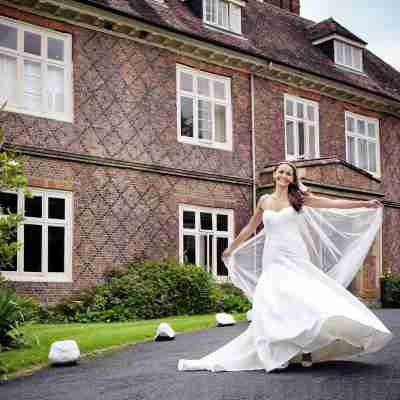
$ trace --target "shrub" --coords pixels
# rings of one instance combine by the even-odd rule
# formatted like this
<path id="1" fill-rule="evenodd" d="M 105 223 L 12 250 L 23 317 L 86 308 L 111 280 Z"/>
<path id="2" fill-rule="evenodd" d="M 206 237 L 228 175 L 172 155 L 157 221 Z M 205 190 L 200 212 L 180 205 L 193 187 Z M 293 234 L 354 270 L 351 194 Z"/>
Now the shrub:
<path id="1" fill-rule="evenodd" d="M 119 269 L 109 273 L 109 281 L 90 289 L 84 290 L 78 298 L 68 299 L 48 311 L 53 319 L 81 322 L 107 322 L 161 318 L 176 315 L 209 313 L 216 310 L 222 295 L 216 283 L 210 275 L 196 265 L 179 264 L 173 259 L 166 259 L 158 262 L 152 261 L 136 264 L 132 264 L 123 270 Z"/>
<path id="2" fill-rule="evenodd" d="M 1 349 L 12 347 L 21 347 L 27 344 L 24 340 L 23 336 L 19 330 L 20 324 L 24 322 L 24 316 L 18 303 L 19 302 L 18 297 L 12 289 L 2 288 L 0 291 L 0 345 Z"/>
<path id="3" fill-rule="evenodd" d="M 385 308 L 400 308 L 400 272 L 390 272 L 385 274 L 381 280 L 382 296 L 382 306 Z"/>
<path id="4" fill-rule="evenodd" d="M 247 312 L 251 308 L 251 304 L 245 296 L 241 290 L 236 287 L 231 283 L 224 283 L 220 285 L 221 297 L 220 301 L 217 307 L 218 311 L 231 312 L 241 312 L 239 313 Z"/>

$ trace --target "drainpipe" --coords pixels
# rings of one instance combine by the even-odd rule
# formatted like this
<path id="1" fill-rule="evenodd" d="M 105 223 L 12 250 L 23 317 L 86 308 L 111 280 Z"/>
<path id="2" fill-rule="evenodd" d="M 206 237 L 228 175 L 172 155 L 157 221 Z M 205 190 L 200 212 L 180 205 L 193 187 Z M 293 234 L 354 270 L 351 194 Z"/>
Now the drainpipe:
<path id="1" fill-rule="evenodd" d="M 255 115 L 254 92 L 254 75 L 252 72 L 250 76 L 251 90 L 251 123 L 252 157 L 252 164 L 253 186 L 253 215 L 255 211 L 257 203 L 256 194 L 256 161 L 255 156 L 256 158 L 255 143 Z"/>

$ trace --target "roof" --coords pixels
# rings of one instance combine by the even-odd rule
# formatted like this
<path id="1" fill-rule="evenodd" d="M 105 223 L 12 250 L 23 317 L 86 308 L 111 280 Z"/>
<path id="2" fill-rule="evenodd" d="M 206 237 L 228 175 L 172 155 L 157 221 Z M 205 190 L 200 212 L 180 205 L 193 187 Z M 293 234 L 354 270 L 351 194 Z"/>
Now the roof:
<path id="1" fill-rule="evenodd" d="M 320 22 L 309 28 L 309 37 L 311 41 L 313 41 L 327 37 L 333 34 L 336 34 L 349 39 L 353 41 L 358 42 L 363 45 L 367 45 L 367 42 L 366 42 L 355 35 L 336 21 L 333 18 L 329 18 Z"/>
<path id="2" fill-rule="evenodd" d="M 203 22 L 198 10 L 201 6 L 200 0 L 192 0 L 183 2 L 179 0 L 76 0 L 79 2 L 92 5 L 122 14 L 193 37 L 240 51 L 244 53 L 256 56 L 330 79 L 347 84 L 400 101 L 400 72 L 389 65 L 369 51 L 365 49 L 364 58 L 364 74 L 356 73 L 337 67 L 332 60 L 317 47 L 313 45 L 310 36 L 310 30 L 316 27 L 316 23 L 266 2 L 262 3 L 257 0 L 248 0 L 243 17 L 243 37 L 208 28 Z M 336 22 L 336 29 L 344 30 Z"/>

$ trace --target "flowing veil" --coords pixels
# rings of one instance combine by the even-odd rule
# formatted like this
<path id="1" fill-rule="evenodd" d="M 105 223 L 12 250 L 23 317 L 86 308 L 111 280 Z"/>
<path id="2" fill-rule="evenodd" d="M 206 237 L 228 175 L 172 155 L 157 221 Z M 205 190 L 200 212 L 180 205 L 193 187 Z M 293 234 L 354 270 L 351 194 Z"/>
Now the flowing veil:
<path id="1" fill-rule="evenodd" d="M 303 206 L 298 215 L 298 224 L 300 233 L 306 245 L 311 263 L 324 272 L 342 286 L 347 287 L 360 269 L 377 233 L 382 225 L 383 215 L 383 208 L 354 208 L 350 209 L 328 208 L 314 208 Z M 252 238 L 244 242 L 232 252 L 231 256 L 223 258 L 233 284 L 242 290 L 251 302 L 254 292 L 263 268 L 263 257 L 264 243 L 268 238 L 268 233 L 264 228 Z M 268 253 L 264 257 L 268 258 Z"/>

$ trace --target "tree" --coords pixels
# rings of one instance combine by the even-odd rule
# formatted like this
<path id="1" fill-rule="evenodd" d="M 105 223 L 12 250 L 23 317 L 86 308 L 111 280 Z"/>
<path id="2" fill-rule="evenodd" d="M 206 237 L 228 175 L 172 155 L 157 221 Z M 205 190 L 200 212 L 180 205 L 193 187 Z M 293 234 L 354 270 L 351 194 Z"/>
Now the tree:
<path id="1" fill-rule="evenodd" d="M 0 126 L 0 193 L 7 190 L 18 191 L 22 191 L 26 196 L 30 196 L 30 193 L 27 189 L 27 180 L 24 174 L 23 169 L 26 158 L 18 154 L 13 150 L 7 151 L 3 149 L 4 139 L 4 132 Z M 13 264 L 18 250 L 21 245 L 17 240 L 17 226 L 24 220 L 23 216 L 17 213 L 13 213 L 10 209 L 5 209 L 0 205 L 0 211 L 2 215 L 0 218 L 0 270 L 9 269 Z M 2 112 L 6 105 L 6 102 L 0 109 Z"/>

